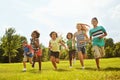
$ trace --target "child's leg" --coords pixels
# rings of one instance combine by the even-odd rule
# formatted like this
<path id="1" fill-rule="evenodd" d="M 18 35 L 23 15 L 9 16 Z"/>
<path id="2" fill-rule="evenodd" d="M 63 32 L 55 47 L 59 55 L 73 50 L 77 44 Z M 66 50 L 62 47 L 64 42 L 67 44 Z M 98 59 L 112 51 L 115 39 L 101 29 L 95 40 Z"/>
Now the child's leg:
<path id="1" fill-rule="evenodd" d="M 58 63 L 59 63 L 59 52 L 54 52 L 55 62 Z"/>
<path id="2" fill-rule="evenodd" d="M 84 67 L 83 56 L 82 52 L 80 50 L 78 53 L 78 56 L 80 60 L 81 66 Z"/>
<path id="3" fill-rule="evenodd" d="M 55 58 L 54 56 L 51 56 L 50 59 L 55 69 L 57 69 Z"/>
<path id="4" fill-rule="evenodd" d="M 99 58 L 97 58 L 95 59 L 97 67 L 99 69 L 100 69 L 99 62 Z"/>
<path id="5" fill-rule="evenodd" d="M 99 60 L 101 56 L 100 52 L 100 48 L 97 46 L 93 46 L 93 50 L 96 63 L 98 69 L 100 69 L 99 62 Z"/>
<path id="6" fill-rule="evenodd" d="M 34 68 L 35 63 L 36 59 L 36 56 L 34 54 L 33 59 L 32 67 Z"/>
<path id="7" fill-rule="evenodd" d="M 39 70 L 41 70 L 41 56 L 36 57 L 38 58 Z"/>
<path id="8" fill-rule="evenodd" d="M 27 56 L 24 56 L 23 61 L 23 67 L 26 68 Z"/>
<path id="9" fill-rule="evenodd" d="M 29 57 L 29 61 L 31 65 L 32 63 L 32 57 Z"/>
<path id="10" fill-rule="evenodd" d="M 70 50 L 69 52 L 69 61 L 71 67 L 72 65 L 72 54 Z"/>
<path id="11" fill-rule="evenodd" d="M 23 67 L 26 68 L 26 61 L 23 61 Z"/>
<path id="12" fill-rule="evenodd" d="M 55 62 L 58 63 L 59 63 L 59 58 L 55 58 Z"/>

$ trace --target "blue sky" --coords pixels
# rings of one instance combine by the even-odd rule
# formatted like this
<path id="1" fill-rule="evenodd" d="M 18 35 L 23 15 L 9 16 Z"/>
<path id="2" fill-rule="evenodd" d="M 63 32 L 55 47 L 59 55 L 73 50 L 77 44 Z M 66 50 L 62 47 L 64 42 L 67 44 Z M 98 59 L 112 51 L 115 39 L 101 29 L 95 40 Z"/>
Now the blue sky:
<path id="1" fill-rule="evenodd" d="M 120 0 L 0 0 L 0 36 L 2 37 L 5 32 L 5 29 L 9 27 L 14 27 L 16 30 L 17 34 L 23 35 L 23 36 L 27 37 L 28 41 L 29 41 L 31 33 L 34 30 L 38 30 L 40 33 L 41 34 L 40 39 L 41 43 L 42 43 L 46 46 L 48 46 L 49 38 L 50 40 L 49 34 L 51 31 L 55 31 L 58 32 L 59 36 L 61 33 L 64 38 L 66 34 L 68 32 L 76 32 L 76 23 L 80 22 L 90 24 L 92 29 L 91 20 L 92 17 L 97 17 L 99 21 L 99 25 L 101 25 L 105 27 L 108 33 L 108 36 L 106 37 L 110 37 L 113 38 L 115 42 L 116 42 L 120 41 L 120 29 L 119 25 L 120 21 Z"/>

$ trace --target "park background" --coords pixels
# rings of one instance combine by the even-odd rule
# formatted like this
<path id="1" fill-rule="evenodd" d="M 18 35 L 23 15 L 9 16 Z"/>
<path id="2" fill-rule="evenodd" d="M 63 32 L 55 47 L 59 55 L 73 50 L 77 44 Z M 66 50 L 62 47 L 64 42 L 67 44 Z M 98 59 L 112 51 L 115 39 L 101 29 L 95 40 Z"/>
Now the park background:
<path id="1" fill-rule="evenodd" d="M 120 17 L 120 0 L 35 0 L 37 1 L 29 0 L 0 0 L 0 77 L 1 75 L 0 80 L 31 80 L 35 79 L 52 80 L 69 80 L 81 80 L 79 79 L 86 80 L 93 80 L 93 78 L 96 80 L 119 80 L 120 78 L 119 74 L 120 74 L 120 41 L 120 29 L 119 25 Z M 64 48 L 60 47 L 61 51 L 61 55 L 60 56 L 61 62 L 59 65 L 60 69 L 57 71 L 52 70 L 52 66 L 50 62 L 49 61 L 49 55 L 48 44 L 50 39 L 49 35 L 51 31 L 55 31 L 58 32 L 58 35 L 62 35 L 62 38 L 65 43 L 66 41 L 66 35 L 69 31 L 73 33 L 77 31 L 76 28 L 76 24 L 80 22 L 81 23 L 86 23 L 91 26 L 89 29 L 92 29 L 91 20 L 93 17 L 97 17 L 99 22 L 98 26 L 99 25 L 102 25 L 106 30 L 108 34 L 105 38 L 105 50 L 106 54 L 105 56 L 101 61 L 102 70 L 100 71 L 96 71 L 96 65 L 95 67 L 94 57 L 91 49 L 93 45 L 89 44 L 86 45 L 88 58 L 85 61 L 87 67 L 86 70 L 82 71 L 78 60 L 74 66 L 76 68 L 70 69 L 68 69 L 69 64 L 68 59 L 68 53 Z M 25 73 L 21 72 L 22 67 L 23 49 L 21 44 L 23 40 L 27 40 L 29 44 L 30 42 L 31 34 L 33 30 L 38 30 L 40 33 L 40 40 L 41 44 L 40 45 L 43 51 L 42 60 L 43 63 L 42 72 L 38 72 L 37 67 L 36 65 L 36 69 L 32 70 L 30 64 L 28 64 L 28 72 Z M 34 75 L 36 73 L 37 77 Z M 98 75 L 101 74 L 101 76 Z M 55 74 L 56 78 L 54 76 Z M 12 64 L 7 64 L 10 63 Z M 85 75 L 82 74 L 84 73 Z"/>

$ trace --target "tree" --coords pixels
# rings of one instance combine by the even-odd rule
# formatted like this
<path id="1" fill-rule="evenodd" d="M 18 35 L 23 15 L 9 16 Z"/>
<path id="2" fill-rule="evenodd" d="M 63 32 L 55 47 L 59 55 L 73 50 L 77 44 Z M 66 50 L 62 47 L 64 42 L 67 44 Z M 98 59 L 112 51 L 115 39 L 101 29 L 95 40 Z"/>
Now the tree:
<path id="1" fill-rule="evenodd" d="M 105 54 L 106 52 L 105 57 L 110 58 L 110 57 L 114 57 L 114 52 L 113 54 L 114 47 L 114 45 L 115 47 L 114 42 L 112 38 L 109 38 L 105 39 Z"/>
<path id="2" fill-rule="evenodd" d="M 113 50 L 114 53 L 115 58 L 116 57 L 120 57 L 120 42 L 118 42 L 117 44 L 116 42 L 114 49 L 113 48 L 114 52 Z"/>
<path id="3" fill-rule="evenodd" d="M 11 63 L 11 58 L 17 55 L 15 54 L 18 53 L 17 49 L 21 47 L 21 40 L 20 35 L 14 34 L 16 32 L 14 28 L 8 28 L 5 33 L 1 40 L 1 44 L 4 51 L 3 57 L 4 56 L 8 56 L 9 58 L 9 63 Z"/>

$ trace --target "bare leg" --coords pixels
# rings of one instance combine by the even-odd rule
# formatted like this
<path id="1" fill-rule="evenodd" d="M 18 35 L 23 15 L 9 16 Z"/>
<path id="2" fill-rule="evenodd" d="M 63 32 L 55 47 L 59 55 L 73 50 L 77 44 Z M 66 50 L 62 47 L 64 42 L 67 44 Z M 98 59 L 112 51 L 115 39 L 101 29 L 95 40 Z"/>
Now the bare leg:
<path id="1" fill-rule="evenodd" d="M 34 68 L 35 63 L 36 59 L 36 56 L 34 54 L 33 59 L 32 67 Z"/>
<path id="2" fill-rule="evenodd" d="M 97 58 L 95 59 L 97 67 L 99 69 L 100 69 L 99 62 L 99 58 Z"/>
<path id="3" fill-rule="evenodd" d="M 29 58 L 29 61 L 31 65 L 32 63 L 32 58 Z"/>
<path id="4" fill-rule="evenodd" d="M 83 56 L 84 55 L 80 52 L 78 52 L 78 56 L 80 60 L 81 66 L 84 67 Z"/>
<path id="5" fill-rule="evenodd" d="M 55 69 L 57 69 L 55 58 L 56 57 L 51 56 L 50 58 L 53 66 L 54 66 Z"/>
<path id="6" fill-rule="evenodd" d="M 23 65 L 25 69 L 26 67 L 26 61 L 23 61 Z"/>
<path id="7" fill-rule="evenodd" d="M 41 70 L 41 56 L 38 56 L 40 57 L 36 57 L 38 58 L 39 70 Z"/>
<path id="8" fill-rule="evenodd" d="M 56 57 L 55 62 L 59 64 L 59 58 L 57 58 Z"/>

